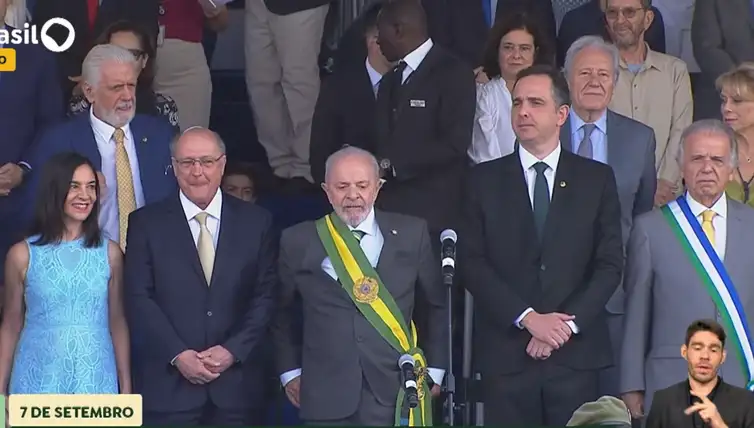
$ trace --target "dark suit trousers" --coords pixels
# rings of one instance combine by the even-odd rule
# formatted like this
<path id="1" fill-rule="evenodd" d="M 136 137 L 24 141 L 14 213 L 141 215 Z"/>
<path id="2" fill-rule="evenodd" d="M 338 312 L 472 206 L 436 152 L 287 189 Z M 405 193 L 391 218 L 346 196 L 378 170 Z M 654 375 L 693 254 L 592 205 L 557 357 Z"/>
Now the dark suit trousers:
<path id="1" fill-rule="evenodd" d="M 263 424 L 262 409 L 221 409 L 210 402 L 203 407 L 187 411 L 170 413 L 166 412 L 158 412 L 144 411 L 143 426 L 238 426 L 259 425 Z"/>
<path id="2" fill-rule="evenodd" d="M 598 400 L 599 394 L 599 371 L 580 371 L 553 364 L 546 360 L 529 366 L 525 371 L 510 375 L 489 376 L 484 373 L 482 379 L 482 391 L 484 399 L 484 424 L 491 426 L 565 426 L 574 411 L 586 402 Z"/>
<path id="3" fill-rule="evenodd" d="M 385 406 L 378 401 L 371 390 L 366 379 L 367 378 L 363 378 L 362 383 L 361 398 L 356 413 L 347 418 L 339 420 L 329 420 L 305 421 L 306 425 L 321 426 L 393 426 L 395 418 L 395 408 L 392 406 Z"/>

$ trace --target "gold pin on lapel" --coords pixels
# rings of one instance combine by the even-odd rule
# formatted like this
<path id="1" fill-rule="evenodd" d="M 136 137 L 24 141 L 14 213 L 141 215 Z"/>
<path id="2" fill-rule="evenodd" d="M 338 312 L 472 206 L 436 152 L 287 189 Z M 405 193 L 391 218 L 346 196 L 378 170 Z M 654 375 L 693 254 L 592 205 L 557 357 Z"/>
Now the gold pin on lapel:
<path id="1" fill-rule="evenodd" d="M 397 235 L 399 233 L 395 230 L 391 230 L 391 234 L 393 235 Z"/>
<path id="2" fill-rule="evenodd" d="M 567 184 L 565 181 L 561 181 L 560 183 L 560 187 L 563 188 L 564 188 L 568 185 Z"/>

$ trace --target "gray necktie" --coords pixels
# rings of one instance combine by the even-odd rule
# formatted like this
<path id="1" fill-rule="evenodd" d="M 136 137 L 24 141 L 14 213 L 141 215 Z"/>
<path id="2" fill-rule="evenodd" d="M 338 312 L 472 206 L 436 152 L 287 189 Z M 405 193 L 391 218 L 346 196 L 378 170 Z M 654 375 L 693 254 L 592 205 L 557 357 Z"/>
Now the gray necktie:
<path id="1" fill-rule="evenodd" d="M 584 134 L 578 149 L 578 154 L 586 158 L 593 159 L 593 147 L 592 142 L 590 137 L 593 132 L 595 128 L 595 124 L 584 124 L 582 127 Z"/>

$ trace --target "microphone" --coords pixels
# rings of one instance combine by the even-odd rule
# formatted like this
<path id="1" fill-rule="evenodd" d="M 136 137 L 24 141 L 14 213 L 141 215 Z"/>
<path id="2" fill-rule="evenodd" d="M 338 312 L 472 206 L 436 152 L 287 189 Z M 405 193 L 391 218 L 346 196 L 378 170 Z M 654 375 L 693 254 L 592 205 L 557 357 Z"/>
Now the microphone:
<path id="1" fill-rule="evenodd" d="M 415 369 L 415 360 L 411 355 L 405 354 L 400 357 L 398 364 L 401 371 L 408 403 L 410 408 L 414 408 L 418 406 L 419 403 L 416 377 L 414 369 Z"/>
<path id="2" fill-rule="evenodd" d="M 455 272 L 455 263 L 457 234 L 453 229 L 445 229 L 441 234 L 440 238 L 442 246 L 441 254 L 442 260 L 442 271 L 444 283 L 446 285 L 452 285 Z"/>

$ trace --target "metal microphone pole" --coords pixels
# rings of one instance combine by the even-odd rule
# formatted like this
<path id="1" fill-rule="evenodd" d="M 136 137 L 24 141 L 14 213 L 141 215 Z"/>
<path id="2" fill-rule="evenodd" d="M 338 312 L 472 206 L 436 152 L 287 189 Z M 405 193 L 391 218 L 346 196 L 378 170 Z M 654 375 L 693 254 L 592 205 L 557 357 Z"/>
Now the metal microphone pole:
<path id="1" fill-rule="evenodd" d="M 453 309 L 453 276 L 449 273 L 442 276 L 444 284 L 447 288 L 447 313 L 448 343 L 448 369 L 445 376 L 446 382 L 446 396 L 445 409 L 446 411 L 445 424 L 449 426 L 454 426 L 454 415 L 456 408 L 455 402 L 456 386 L 455 377 L 453 371 L 453 319 L 452 315 Z"/>
<path id="2" fill-rule="evenodd" d="M 462 374 L 464 381 L 466 402 L 464 406 L 464 426 L 484 426 L 484 419 L 483 417 L 484 405 L 480 398 L 479 387 L 481 379 L 481 373 L 473 373 L 473 328 L 474 300 L 472 294 L 465 290 L 464 309 L 463 356 Z"/>

